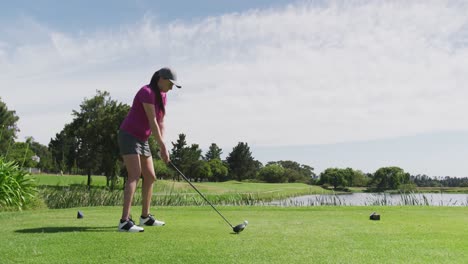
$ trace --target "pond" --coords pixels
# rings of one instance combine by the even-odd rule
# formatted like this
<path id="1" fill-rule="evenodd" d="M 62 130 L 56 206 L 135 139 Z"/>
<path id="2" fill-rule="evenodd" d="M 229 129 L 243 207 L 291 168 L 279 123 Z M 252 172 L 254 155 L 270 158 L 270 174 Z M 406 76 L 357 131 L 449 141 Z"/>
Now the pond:
<path id="1" fill-rule="evenodd" d="M 361 206 L 380 205 L 391 205 L 395 206 L 406 205 L 417 205 L 440 206 L 468 206 L 468 194 L 436 193 L 421 193 L 399 194 L 375 193 L 352 193 L 350 194 L 316 195 L 309 195 L 301 196 L 280 200 L 270 202 L 269 205 L 286 206 L 308 206 L 331 205 Z"/>

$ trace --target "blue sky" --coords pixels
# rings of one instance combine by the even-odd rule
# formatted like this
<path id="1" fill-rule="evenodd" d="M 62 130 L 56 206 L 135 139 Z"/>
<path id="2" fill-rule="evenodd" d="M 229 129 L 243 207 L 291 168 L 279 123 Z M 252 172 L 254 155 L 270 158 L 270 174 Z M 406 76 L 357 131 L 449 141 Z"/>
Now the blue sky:
<path id="1" fill-rule="evenodd" d="M 137 89 L 147 83 L 153 72 L 160 67 L 168 65 L 176 69 L 184 88 L 168 95 L 167 142 L 174 141 L 179 133 L 186 133 L 189 143 L 198 143 L 204 149 L 214 142 L 221 146 L 226 154 L 240 141 L 249 143 L 256 158 L 263 162 L 284 159 L 290 159 L 315 167 L 318 173 L 328 167 L 351 167 L 370 173 L 383 166 L 400 166 L 412 174 L 468 176 L 468 163 L 462 161 L 468 155 L 468 105 L 466 101 L 468 94 L 468 4 L 463 1 L 216 1 L 7 1 L 0 5 L 0 98 L 20 116 L 18 140 L 32 135 L 39 143 L 46 144 L 72 119 L 71 114 L 84 99 L 94 96 L 97 90 L 107 90 L 114 99 L 130 104 Z"/>
<path id="2" fill-rule="evenodd" d="M 89 31 L 93 31 L 99 28 L 110 28 L 124 24 L 129 24 L 133 23 L 146 15 L 152 15 L 160 22 L 166 23 L 176 20 L 182 20 L 189 21 L 200 20 L 210 16 L 218 16 L 228 13 L 241 12 L 252 9 L 260 9 L 281 7 L 299 1 L 275 0 L 241 0 L 237 1 L 219 0 L 205 0 L 195 1 L 173 0 L 169 1 L 151 0 L 137 0 L 131 1 L 117 0 L 113 1 L 107 0 L 98 1 L 88 0 L 77 1 L 77 0 L 64 1 L 54 0 L 46 0 L 30 1 L 21 0 L 19 1 L 10 1 L 3 3 L 0 12 L 1 20 L 8 22 L 13 21 L 22 16 L 33 18 L 51 27 L 69 32 Z"/>

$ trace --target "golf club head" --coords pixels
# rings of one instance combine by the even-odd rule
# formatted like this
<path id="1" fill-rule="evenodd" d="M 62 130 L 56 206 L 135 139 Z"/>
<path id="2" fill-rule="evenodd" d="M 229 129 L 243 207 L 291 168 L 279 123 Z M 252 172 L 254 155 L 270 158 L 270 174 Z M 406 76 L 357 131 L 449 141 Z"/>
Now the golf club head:
<path id="1" fill-rule="evenodd" d="M 243 231 L 246 227 L 248 225 L 248 221 L 246 219 L 242 224 L 236 225 L 238 226 L 233 227 L 233 231 L 238 234 L 239 233 Z"/>

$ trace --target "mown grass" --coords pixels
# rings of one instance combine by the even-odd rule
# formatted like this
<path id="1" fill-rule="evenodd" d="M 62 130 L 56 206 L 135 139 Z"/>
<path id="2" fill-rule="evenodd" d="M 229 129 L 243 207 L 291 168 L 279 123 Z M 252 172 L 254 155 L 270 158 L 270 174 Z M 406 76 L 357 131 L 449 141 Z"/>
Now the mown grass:
<path id="1" fill-rule="evenodd" d="M 234 235 L 224 221 L 209 206 L 197 207 L 159 207 L 152 212 L 168 223 L 165 227 L 146 228 L 144 233 L 132 234 L 115 232 L 122 207 L 97 207 L 15 212 L 0 213 L 0 224 L 2 228 L 0 255 L 3 263 L 124 263 L 144 261 L 154 263 L 465 263 L 468 258 L 468 224 L 468 209 L 459 207 L 300 207 L 235 207 L 231 206 L 217 208 L 235 225 L 246 219 L 251 223 L 241 235 Z M 381 221 L 371 221 L 367 218 L 373 210 L 381 214 Z M 83 211 L 84 219 L 76 219 L 77 210 Z M 140 207 L 133 207 L 134 216 L 139 214 Z"/>
<path id="2" fill-rule="evenodd" d="M 64 175 L 42 174 L 35 174 L 31 176 L 35 179 L 36 184 L 40 186 L 60 186 L 81 185 L 86 185 L 87 183 L 88 177 L 83 175 Z M 92 186 L 102 186 L 100 187 L 106 186 L 106 177 L 100 176 L 92 175 Z"/>
<path id="3" fill-rule="evenodd" d="M 318 186 L 313 186 L 301 183 L 286 183 L 282 184 L 258 183 L 231 181 L 224 182 L 205 182 L 201 183 L 197 182 L 192 183 L 201 191 L 205 193 L 217 194 L 232 193 L 273 193 L 292 194 L 305 193 L 303 194 L 315 193 L 319 194 L 326 193 L 332 193 L 332 191 L 326 190 Z M 38 186 L 60 186 L 83 185 L 87 185 L 87 176 L 77 175 L 55 175 L 39 174 L 33 176 Z M 158 180 L 155 186 L 155 192 L 166 191 L 169 187 L 175 192 L 192 193 L 196 193 L 186 181 Z M 92 176 L 92 187 L 102 187 L 106 186 L 106 178 L 103 176 Z M 139 185 L 141 188 L 141 180 Z"/>

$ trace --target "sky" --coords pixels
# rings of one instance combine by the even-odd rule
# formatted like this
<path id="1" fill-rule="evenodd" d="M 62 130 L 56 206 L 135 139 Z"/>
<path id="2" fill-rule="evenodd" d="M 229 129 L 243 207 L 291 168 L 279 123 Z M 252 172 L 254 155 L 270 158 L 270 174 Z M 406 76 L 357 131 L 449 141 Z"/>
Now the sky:
<path id="1" fill-rule="evenodd" d="M 468 3 L 464 1 L 265 1 L 261 0 L 223 1 L 217 0 L 175 1 L 66 1 L 41 0 L 37 1 L 1 1 L 0 6 L 0 99 L 20 117 L 18 142 L 30 136 L 45 146 L 73 119 L 71 114 L 87 98 L 92 98 L 98 90 L 108 91 L 113 99 L 130 105 L 137 90 L 148 82 L 155 70 L 168 65 L 177 71 L 182 88 L 169 92 L 166 119 L 166 143 L 175 141 L 180 133 L 186 133 L 188 144 L 196 143 L 206 150 L 211 143 L 217 143 L 226 155 L 240 142 L 247 142 L 255 158 L 263 162 L 289 159 L 314 167 L 317 174 L 329 167 L 351 167 L 368 173 L 385 166 L 399 166 L 413 175 L 468 177 L 468 103 Z"/>

